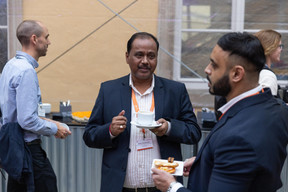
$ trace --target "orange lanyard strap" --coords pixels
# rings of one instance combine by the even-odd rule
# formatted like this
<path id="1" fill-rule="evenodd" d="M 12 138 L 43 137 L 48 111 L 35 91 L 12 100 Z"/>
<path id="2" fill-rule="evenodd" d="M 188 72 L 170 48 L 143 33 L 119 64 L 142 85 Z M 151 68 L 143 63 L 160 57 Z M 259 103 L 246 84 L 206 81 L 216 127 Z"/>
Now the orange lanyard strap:
<path id="1" fill-rule="evenodd" d="M 139 106 L 136 98 L 135 93 L 132 87 L 132 99 L 135 111 L 137 114 L 139 111 Z M 154 93 L 153 91 L 152 99 L 152 103 L 150 109 L 151 112 L 153 112 L 155 106 L 154 97 Z M 142 132 L 145 139 L 145 129 L 142 129 Z"/>
<path id="2" fill-rule="evenodd" d="M 260 94 L 260 93 L 264 93 L 264 89 L 262 88 L 261 91 L 259 91 L 253 94 L 249 95 L 243 98 L 243 99 L 248 97 L 254 96 Z M 223 116 L 225 113 L 222 114 L 221 116 L 219 117 L 219 121 Z M 242 99 L 241 99 L 242 100 Z"/>
<path id="3" fill-rule="evenodd" d="M 139 106 L 137 102 L 134 90 L 132 88 L 132 99 L 134 107 L 136 114 L 139 110 Z M 153 112 L 155 106 L 154 97 L 154 93 L 153 91 L 152 101 L 151 108 L 150 106 L 150 111 Z"/>
<path id="4" fill-rule="evenodd" d="M 250 97 L 256 95 L 261 94 L 259 93 L 264 93 L 264 89 L 262 87 L 261 91 L 259 91 L 253 94 L 249 95 L 243 98 L 245 98 Z"/>

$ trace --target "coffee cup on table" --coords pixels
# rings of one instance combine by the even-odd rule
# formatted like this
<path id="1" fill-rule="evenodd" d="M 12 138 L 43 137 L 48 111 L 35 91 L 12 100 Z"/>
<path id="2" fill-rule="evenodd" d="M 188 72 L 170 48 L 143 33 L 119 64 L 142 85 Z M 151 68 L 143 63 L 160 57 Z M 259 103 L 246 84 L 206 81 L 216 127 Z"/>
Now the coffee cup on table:
<path id="1" fill-rule="evenodd" d="M 139 111 L 138 113 L 137 122 L 138 124 L 143 125 L 152 125 L 154 121 L 154 113 L 149 111 Z"/>

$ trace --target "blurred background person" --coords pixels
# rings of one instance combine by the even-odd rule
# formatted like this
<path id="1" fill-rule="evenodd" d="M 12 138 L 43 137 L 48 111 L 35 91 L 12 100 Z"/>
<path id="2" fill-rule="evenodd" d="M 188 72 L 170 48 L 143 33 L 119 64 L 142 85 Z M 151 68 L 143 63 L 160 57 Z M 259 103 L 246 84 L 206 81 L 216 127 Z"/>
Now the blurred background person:
<path id="1" fill-rule="evenodd" d="M 260 73 L 259 78 L 259 84 L 263 87 L 269 87 L 271 90 L 273 96 L 278 96 L 279 98 L 278 91 L 278 86 L 277 79 L 276 75 L 271 69 L 272 64 L 280 62 L 280 57 L 283 49 L 283 45 L 281 39 L 281 34 L 271 29 L 264 29 L 254 34 L 260 41 L 263 47 L 266 59 L 266 63 L 263 69 Z"/>

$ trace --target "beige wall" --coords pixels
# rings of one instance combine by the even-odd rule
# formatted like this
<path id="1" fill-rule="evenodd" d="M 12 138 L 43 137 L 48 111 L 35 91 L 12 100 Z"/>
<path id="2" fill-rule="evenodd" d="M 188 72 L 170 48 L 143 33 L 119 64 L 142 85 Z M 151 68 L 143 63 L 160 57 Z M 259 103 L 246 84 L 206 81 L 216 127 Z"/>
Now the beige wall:
<path id="1" fill-rule="evenodd" d="M 59 111 L 59 100 L 71 100 L 72 111 L 78 111 L 91 110 L 97 97 L 101 82 L 119 77 L 128 74 L 130 70 L 125 60 L 126 43 L 129 38 L 136 30 L 126 23 L 126 21 L 140 31 L 147 31 L 157 36 L 158 0 L 140 0 L 136 1 L 128 0 L 102 0 L 103 3 L 116 12 L 120 11 L 131 4 L 120 16 L 125 20 L 124 22 L 120 17 L 116 17 L 109 21 L 114 15 L 112 12 L 97 0 L 28 0 L 23 1 L 23 19 L 34 19 L 42 21 L 48 28 L 50 35 L 50 40 L 52 44 L 49 46 L 47 56 L 40 58 L 39 62 L 40 66 L 37 71 L 49 64 L 47 68 L 38 73 L 39 80 L 42 93 L 42 100 L 52 104 L 52 111 Z M 89 37 L 83 40 L 89 33 L 93 33 Z"/>

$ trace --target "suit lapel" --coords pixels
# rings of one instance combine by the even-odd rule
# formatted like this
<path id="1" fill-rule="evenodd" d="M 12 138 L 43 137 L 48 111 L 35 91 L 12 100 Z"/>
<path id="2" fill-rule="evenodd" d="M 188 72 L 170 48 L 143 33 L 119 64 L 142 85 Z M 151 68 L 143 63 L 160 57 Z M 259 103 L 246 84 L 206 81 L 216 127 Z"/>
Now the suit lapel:
<path id="1" fill-rule="evenodd" d="M 228 118 L 228 115 L 224 115 L 226 116 L 223 116 L 221 120 L 217 122 L 217 124 L 215 126 L 208 135 L 204 141 L 197 155 L 195 162 L 198 160 L 201 155 L 203 151 L 203 150 L 209 141 L 212 135 L 224 125 L 225 125 L 226 122 Z"/>
<path id="2" fill-rule="evenodd" d="M 157 120 L 163 116 L 164 104 L 164 92 L 163 85 L 159 78 L 155 75 L 154 74 L 155 80 L 154 92 L 155 108 L 155 120 Z"/>
<path id="3" fill-rule="evenodd" d="M 129 75 L 128 75 L 123 78 L 122 79 L 121 85 L 122 87 L 120 89 L 121 105 L 122 109 L 126 110 L 125 111 L 125 115 L 124 115 L 127 119 L 127 127 L 128 135 L 130 135 L 130 131 L 131 127 L 130 125 L 131 119 L 131 87 L 129 85 Z"/>
<path id="4" fill-rule="evenodd" d="M 192 164 L 195 165 L 196 163 L 200 158 L 203 151 L 213 134 L 226 124 L 227 120 L 231 118 L 237 114 L 240 111 L 244 109 L 253 105 L 260 104 L 264 102 L 272 97 L 270 89 L 265 89 L 265 92 L 249 97 L 243 99 L 239 101 L 230 108 L 217 123 L 210 133 L 204 141 L 199 151 L 195 160 L 195 163 Z"/>

